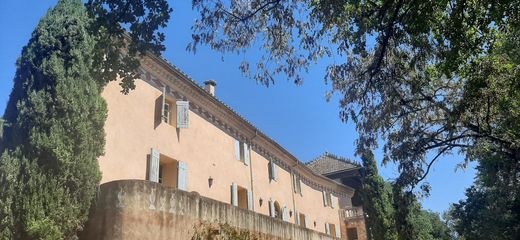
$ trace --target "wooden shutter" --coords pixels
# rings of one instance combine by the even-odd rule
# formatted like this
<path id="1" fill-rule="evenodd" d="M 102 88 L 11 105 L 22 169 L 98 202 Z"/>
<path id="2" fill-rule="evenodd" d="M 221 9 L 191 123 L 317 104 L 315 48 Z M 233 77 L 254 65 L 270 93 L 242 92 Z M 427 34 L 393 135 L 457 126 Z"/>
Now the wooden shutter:
<path id="1" fill-rule="evenodd" d="M 247 191 L 247 196 L 248 210 L 253 210 L 253 198 L 252 191 L 248 190 Z"/>
<path id="2" fill-rule="evenodd" d="M 231 204 L 234 206 L 238 206 L 238 188 L 236 183 L 232 183 L 231 188 Z"/>
<path id="3" fill-rule="evenodd" d="M 189 126 L 189 102 L 187 101 L 178 101 L 176 102 L 177 108 L 177 128 L 188 128 Z"/>
<path id="4" fill-rule="evenodd" d="M 158 182 L 159 180 L 159 172 L 160 156 L 160 152 L 156 149 L 152 148 L 151 150 L 149 162 L 149 180 L 153 182 Z"/>
<path id="5" fill-rule="evenodd" d="M 339 238 L 341 238 L 340 226 L 338 225 L 339 226 L 335 226 L 336 237 Z"/>
<path id="6" fill-rule="evenodd" d="M 327 235 L 330 235 L 330 228 L 329 223 L 325 223 L 325 231 Z"/>
<path id="7" fill-rule="evenodd" d="M 277 168 L 275 163 L 271 160 L 270 163 L 270 169 L 271 175 L 271 179 L 277 181 L 278 177 L 277 172 Z"/>
<path id="8" fill-rule="evenodd" d="M 299 180 L 300 184 L 300 195 L 303 196 L 303 183 L 301 179 Z"/>
<path id="9" fill-rule="evenodd" d="M 282 212 L 282 220 L 285 221 L 289 221 L 289 215 L 288 208 L 284 206 Z"/>
<path id="10" fill-rule="evenodd" d="M 178 189 L 186 191 L 188 190 L 187 185 L 188 187 L 187 176 L 187 172 L 188 168 L 187 163 L 183 162 L 184 161 L 179 161 L 178 164 Z"/>
<path id="11" fill-rule="evenodd" d="M 269 201 L 269 205 L 270 215 L 272 217 L 276 217 L 275 209 L 274 205 L 274 201 L 270 199 Z"/>
<path id="12" fill-rule="evenodd" d="M 165 113 L 166 97 L 166 86 L 163 86 L 162 90 L 161 103 L 162 101 L 161 114 L 161 122 L 165 122 L 166 118 Z"/>
<path id="13" fill-rule="evenodd" d="M 248 144 L 244 143 L 243 142 L 244 156 L 244 161 L 245 165 L 249 166 L 250 164 L 250 153 Z"/>
<path id="14" fill-rule="evenodd" d="M 327 197 L 327 193 L 324 191 L 322 191 L 324 206 L 327 207 L 328 206 Z"/>
<path id="15" fill-rule="evenodd" d="M 239 140 L 235 140 L 235 156 L 236 160 L 240 160 L 238 161 L 242 160 L 240 158 L 240 142 Z"/>

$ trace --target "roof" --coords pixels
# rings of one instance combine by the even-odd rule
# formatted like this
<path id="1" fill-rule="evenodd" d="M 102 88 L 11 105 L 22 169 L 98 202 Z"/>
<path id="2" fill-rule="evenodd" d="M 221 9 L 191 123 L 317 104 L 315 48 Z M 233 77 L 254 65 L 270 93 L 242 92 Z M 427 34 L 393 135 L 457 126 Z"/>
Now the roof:
<path id="1" fill-rule="evenodd" d="M 351 160 L 326 152 L 310 162 L 306 163 L 306 166 L 316 173 L 318 174 L 325 175 L 333 173 L 351 170 L 356 169 L 360 169 L 361 165 Z"/>

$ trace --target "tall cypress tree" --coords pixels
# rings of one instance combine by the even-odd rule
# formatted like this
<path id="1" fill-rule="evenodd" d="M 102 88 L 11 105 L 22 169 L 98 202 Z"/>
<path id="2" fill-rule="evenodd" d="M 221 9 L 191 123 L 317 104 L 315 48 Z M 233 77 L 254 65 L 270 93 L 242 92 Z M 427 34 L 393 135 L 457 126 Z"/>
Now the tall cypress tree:
<path id="1" fill-rule="evenodd" d="M 60 0 L 58 4 L 42 18 L 18 61 L 13 90 L 10 96 L 4 116 L 6 123 L 0 149 L 2 153 L 0 164 L 0 239 L 74 239 L 88 217 L 89 208 L 101 176 L 96 160 L 103 152 L 105 139 L 103 128 L 107 113 L 106 105 L 100 94 L 103 86 L 92 77 L 91 71 L 95 39 L 89 32 L 91 21 L 81 0 Z"/>

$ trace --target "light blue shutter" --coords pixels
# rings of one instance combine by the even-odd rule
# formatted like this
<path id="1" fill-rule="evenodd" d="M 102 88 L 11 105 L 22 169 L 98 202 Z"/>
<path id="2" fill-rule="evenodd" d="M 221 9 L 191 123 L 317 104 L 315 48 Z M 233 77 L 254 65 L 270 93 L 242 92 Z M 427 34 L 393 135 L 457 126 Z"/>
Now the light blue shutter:
<path id="1" fill-rule="evenodd" d="M 156 149 L 152 148 L 151 150 L 149 162 L 149 180 L 153 182 L 158 182 L 159 180 L 159 172 L 160 156 L 160 152 Z"/>
<path id="2" fill-rule="evenodd" d="M 183 162 L 184 161 L 179 161 L 178 164 L 178 189 L 186 191 L 188 190 L 187 185 L 188 187 L 187 176 L 187 172 L 188 168 L 187 163 Z"/>
<path id="3" fill-rule="evenodd" d="M 247 194 L 248 206 L 248 210 L 253 210 L 253 198 L 252 191 L 248 190 L 247 189 Z"/>
<path id="4" fill-rule="evenodd" d="M 327 235 L 331 235 L 330 232 L 330 228 L 329 223 L 325 223 L 325 231 Z"/>
<path id="5" fill-rule="evenodd" d="M 300 182 L 300 195 L 303 196 L 303 187 L 304 185 L 301 179 L 299 180 Z"/>
<path id="6" fill-rule="evenodd" d="M 189 126 L 189 102 L 187 101 L 178 101 L 176 102 L 177 108 L 177 128 L 188 128 Z"/>
<path id="7" fill-rule="evenodd" d="M 288 208 L 284 206 L 282 212 L 282 220 L 284 221 L 288 221 L 289 219 L 289 215 Z"/>
<path id="8" fill-rule="evenodd" d="M 271 160 L 269 166 L 270 164 L 270 167 L 271 179 L 276 181 L 278 179 L 277 174 L 277 168 L 275 163 Z"/>
<path id="9" fill-rule="evenodd" d="M 274 201 L 270 199 L 269 202 L 270 216 L 272 217 L 276 217 L 276 214 L 274 205 Z"/>
<path id="10" fill-rule="evenodd" d="M 328 203 L 326 193 L 325 191 L 322 191 L 324 206 L 327 207 L 328 205 Z"/>
<path id="11" fill-rule="evenodd" d="M 163 86 L 162 91 L 161 102 L 162 100 L 161 117 L 161 122 L 166 122 L 165 110 L 166 100 L 166 86 Z"/>
<path id="12" fill-rule="evenodd" d="M 339 238 L 341 238 L 341 234 L 339 225 L 337 226 L 335 226 L 336 237 Z"/>
<path id="13" fill-rule="evenodd" d="M 244 156 L 244 161 L 245 165 L 249 166 L 250 164 L 250 152 L 248 144 L 244 143 L 243 142 Z"/>
<path id="14" fill-rule="evenodd" d="M 236 183 L 232 183 L 231 188 L 231 202 L 233 206 L 238 206 L 238 188 Z"/>
<path id="15" fill-rule="evenodd" d="M 240 142 L 239 140 L 235 140 L 235 154 L 236 160 L 239 160 L 240 162 Z"/>

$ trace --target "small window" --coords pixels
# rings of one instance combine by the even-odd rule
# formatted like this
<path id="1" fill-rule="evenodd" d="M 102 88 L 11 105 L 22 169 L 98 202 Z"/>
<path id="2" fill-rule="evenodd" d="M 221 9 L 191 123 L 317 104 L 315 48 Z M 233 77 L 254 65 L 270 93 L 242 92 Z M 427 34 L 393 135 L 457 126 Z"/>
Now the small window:
<path id="1" fill-rule="evenodd" d="M 326 207 L 330 207 L 335 208 L 332 205 L 332 197 L 330 193 L 325 191 L 322 192 L 323 196 L 324 206 Z"/>
<path id="2" fill-rule="evenodd" d="M 306 227 L 306 218 L 305 214 L 301 213 L 299 213 L 299 216 L 297 216 L 299 219 L 299 225 L 302 227 Z"/>
<path id="3" fill-rule="evenodd" d="M 347 228 L 347 239 L 352 240 L 358 240 L 358 236 L 357 229 L 355 228 Z"/>
<path id="4" fill-rule="evenodd" d="M 337 236 L 336 235 L 336 228 L 334 224 L 329 223 L 329 228 L 330 236 L 334 236 L 339 237 Z"/>
<path id="5" fill-rule="evenodd" d="M 235 138 L 235 158 L 239 161 L 243 162 L 245 165 L 249 165 L 250 163 L 250 150 L 248 144 L 239 140 L 236 140 Z"/>
<path id="6" fill-rule="evenodd" d="M 277 165 L 271 160 L 268 164 L 269 170 L 269 176 L 270 180 L 272 180 L 277 181 L 278 179 L 277 169 Z"/>

